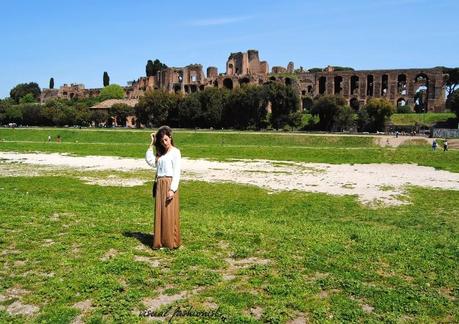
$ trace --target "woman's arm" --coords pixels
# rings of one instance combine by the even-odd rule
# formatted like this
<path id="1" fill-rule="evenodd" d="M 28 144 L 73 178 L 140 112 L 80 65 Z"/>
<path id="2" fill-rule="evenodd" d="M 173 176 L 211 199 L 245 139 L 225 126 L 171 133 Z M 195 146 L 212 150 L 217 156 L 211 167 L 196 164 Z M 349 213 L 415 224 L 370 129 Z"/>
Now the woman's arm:
<path id="1" fill-rule="evenodd" d="M 148 164 L 153 167 L 156 167 L 156 159 L 153 152 L 153 146 L 155 143 L 155 134 L 153 133 L 150 134 L 151 140 L 151 142 L 146 152 L 145 159 L 147 163 Z"/>
<path id="2" fill-rule="evenodd" d="M 173 173 L 171 185 L 170 191 L 171 190 L 175 193 L 178 189 L 180 179 L 181 167 L 181 154 L 179 150 L 177 149 L 172 160 Z"/>

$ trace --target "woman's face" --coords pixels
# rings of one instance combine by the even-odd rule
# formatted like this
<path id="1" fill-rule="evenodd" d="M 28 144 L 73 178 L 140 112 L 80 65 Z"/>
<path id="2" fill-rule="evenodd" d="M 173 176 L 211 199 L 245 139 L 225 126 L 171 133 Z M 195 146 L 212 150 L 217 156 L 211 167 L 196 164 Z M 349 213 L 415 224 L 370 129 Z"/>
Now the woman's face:
<path id="1" fill-rule="evenodd" d="M 171 138 L 167 135 L 163 135 L 162 140 L 161 138 L 161 143 L 163 147 L 167 150 L 171 147 Z"/>

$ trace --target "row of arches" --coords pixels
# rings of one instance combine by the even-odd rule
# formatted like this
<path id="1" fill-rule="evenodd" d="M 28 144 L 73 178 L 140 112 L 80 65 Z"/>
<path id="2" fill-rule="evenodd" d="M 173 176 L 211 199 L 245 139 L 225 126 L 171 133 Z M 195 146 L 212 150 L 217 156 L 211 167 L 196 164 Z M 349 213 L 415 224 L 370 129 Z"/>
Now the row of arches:
<path id="1" fill-rule="evenodd" d="M 397 94 L 403 96 L 408 94 L 407 86 L 408 86 L 407 78 L 406 74 L 398 74 L 396 86 L 397 88 Z M 350 77 L 349 91 L 349 95 L 359 95 L 360 85 L 360 76 L 354 75 Z M 375 96 L 374 86 L 375 78 L 372 74 L 366 75 L 366 90 L 365 92 L 366 96 Z M 389 74 L 382 74 L 380 80 L 380 96 L 385 96 L 388 94 L 389 84 Z M 343 77 L 338 75 L 333 77 L 333 85 L 334 83 L 333 92 L 335 94 L 343 94 L 344 87 L 343 86 Z M 420 73 L 412 80 L 415 85 L 428 87 L 428 77 L 425 73 Z M 325 94 L 327 90 L 327 77 L 322 75 L 319 79 L 319 94 Z"/>

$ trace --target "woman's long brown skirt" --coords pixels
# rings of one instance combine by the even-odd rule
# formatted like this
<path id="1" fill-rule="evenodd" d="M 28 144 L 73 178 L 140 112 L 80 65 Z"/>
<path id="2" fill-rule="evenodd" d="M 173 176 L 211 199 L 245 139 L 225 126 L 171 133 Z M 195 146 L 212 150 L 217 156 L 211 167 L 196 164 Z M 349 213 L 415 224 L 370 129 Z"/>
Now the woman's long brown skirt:
<path id="1" fill-rule="evenodd" d="M 157 249 L 163 247 L 172 248 L 177 248 L 181 245 L 180 230 L 179 205 L 179 191 L 176 192 L 172 200 L 167 201 L 167 194 L 170 189 L 172 178 L 170 177 L 159 177 L 157 180 L 157 184 L 155 206 L 154 233 L 153 244 L 153 248 Z"/>

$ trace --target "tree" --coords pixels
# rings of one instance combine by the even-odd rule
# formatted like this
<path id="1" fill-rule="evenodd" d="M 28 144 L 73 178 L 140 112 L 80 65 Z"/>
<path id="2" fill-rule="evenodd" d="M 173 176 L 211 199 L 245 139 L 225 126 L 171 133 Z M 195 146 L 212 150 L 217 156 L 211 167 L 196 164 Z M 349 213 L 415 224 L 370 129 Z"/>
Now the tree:
<path id="1" fill-rule="evenodd" d="M 21 109 L 23 117 L 23 121 L 22 119 L 23 124 L 37 126 L 46 125 L 46 120 L 44 116 L 43 115 L 43 108 L 41 105 L 28 103 L 26 104 L 22 104 L 18 106 Z"/>
<path id="2" fill-rule="evenodd" d="M 125 92 L 122 86 L 116 84 L 112 84 L 107 86 L 102 89 L 99 96 L 102 101 L 104 100 L 111 99 L 123 99 L 125 95 Z"/>
<path id="3" fill-rule="evenodd" d="M 455 113 L 457 118 L 459 118 L 459 89 L 457 89 L 450 95 L 446 101 L 446 108 Z"/>
<path id="4" fill-rule="evenodd" d="M 229 95 L 225 106 L 222 113 L 222 124 L 226 127 L 233 127 L 237 129 L 243 129 L 252 128 L 259 129 L 264 126 L 263 121 L 266 120 L 268 99 L 264 88 L 257 85 L 244 85 L 241 87 L 233 90 Z"/>
<path id="5" fill-rule="evenodd" d="M 448 75 L 446 79 L 445 80 L 445 86 L 447 98 L 449 98 L 451 94 L 452 95 L 455 90 L 459 85 L 459 67 L 453 68 L 451 68 L 443 67 L 443 73 L 447 74 Z"/>
<path id="6" fill-rule="evenodd" d="M 20 124 L 22 123 L 23 115 L 22 111 L 18 105 L 12 105 L 8 107 L 7 107 L 5 111 L 5 116 L 6 122 L 10 122 L 18 124 Z"/>
<path id="7" fill-rule="evenodd" d="M 109 76 L 107 72 L 104 72 L 103 75 L 103 86 L 106 87 L 110 84 L 110 80 Z"/>
<path id="8" fill-rule="evenodd" d="M 178 112 L 179 118 L 179 127 L 192 128 L 196 128 L 199 124 L 199 119 L 202 113 L 201 108 L 201 103 L 199 99 L 199 92 L 195 92 L 183 98 L 179 104 Z"/>
<path id="9" fill-rule="evenodd" d="M 356 123 L 356 115 L 355 110 L 351 107 L 347 105 L 340 107 L 337 114 L 334 117 L 334 124 L 333 126 L 334 130 L 339 131 L 346 131 L 350 130 L 354 128 Z"/>
<path id="10" fill-rule="evenodd" d="M 427 91 L 424 89 L 417 91 L 414 96 L 415 106 L 414 104 L 414 109 L 416 113 L 427 113 L 426 105 L 427 103 Z"/>
<path id="11" fill-rule="evenodd" d="M 199 98 L 201 105 L 201 113 L 198 117 L 197 121 L 199 127 L 207 128 L 214 127 L 220 127 L 221 125 L 223 107 L 225 106 L 226 102 L 229 92 L 227 89 L 221 89 L 212 87 L 210 88 L 205 88 L 203 91 L 199 92 Z"/>
<path id="12" fill-rule="evenodd" d="M 343 109 L 347 102 L 342 97 L 338 96 L 327 96 L 320 96 L 314 103 L 312 107 L 311 112 L 313 116 L 319 116 L 319 120 L 318 127 L 321 130 L 331 131 L 333 128 L 336 121 L 335 117 L 341 109 Z"/>
<path id="13" fill-rule="evenodd" d="M 392 103 L 387 100 L 383 98 L 373 98 L 368 100 L 367 104 L 364 107 L 359 114 L 359 125 L 362 131 L 369 131 L 373 132 L 378 131 L 383 131 L 384 129 L 385 123 L 394 112 L 395 108 Z"/>
<path id="14" fill-rule="evenodd" d="M 97 128 L 102 122 L 103 123 L 107 122 L 107 121 L 109 117 L 108 113 L 104 110 L 97 110 L 99 109 L 91 111 L 89 119 L 94 122 Z"/>
<path id="15" fill-rule="evenodd" d="M 109 110 L 109 114 L 115 117 L 116 118 L 116 122 L 117 124 L 122 126 L 126 126 L 126 117 L 134 115 L 134 108 L 127 105 L 128 104 L 121 103 L 117 103 L 119 104 L 114 104 Z"/>
<path id="16" fill-rule="evenodd" d="M 31 83 L 24 83 L 16 85 L 10 92 L 10 97 L 17 103 L 19 103 L 20 99 L 24 96 L 30 93 L 37 100 L 39 99 L 41 92 L 41 90 L 37 83 L 33 82 L 29 82 Z"/>
<path id="17" fill-rule="evenodd" d="M 49 89 L 54 89 L 54 79 L 55 78 L 51 77 L 49 83 Z"/>
<path id="18" fill-rule="evenodd" d="M 271 123 L 273 127 L 277 129 L 282 128 L 289 123 L 289 118 L 294 116 L 290 114 L 299 110 L 299 97 L 296 91 L 290 86 L 288 86 L 274 82 L 272 82 L 267 85 L 265 85 L 267 93 L 267 97 L 271 103 Z"/>
<path id="19" fill-rule="evenodd" d="M 148 60 L 146 67 L 146 75 L 147 77 L 154 76 L 155 74 L 154 72 L 155 68 L 152 60 Z"/>
<path id="20" fill-rule="evenodd" d="M 19 102 L 20 104 L 31 103 L 35 103 L 36 101 L 32 93 L 29 93 L 24 96 L 20 98 Z"/>
<path id="21" fill-rule="evenodd" d="M 168 119 L 169 111 L 173 109 L 179 104 L 179 96 L 174 93 L 170 93 L 163 91 L 150 91 L 152 90 L 146 92 L 144 96 L 140 98 L 139 103 L 136 105 L 135 110 L 136 118 L 143 124 L 147 125 L 160 126 L 165 124 Z"/>
<path id="22" fill-rule="evenodd" d="M 9 99 L 0 100 L 0 125 L 6 122 L 7 120 L 6 114 L 6 110 L 15 103 L 11 98 L 7 98 Z"/>

